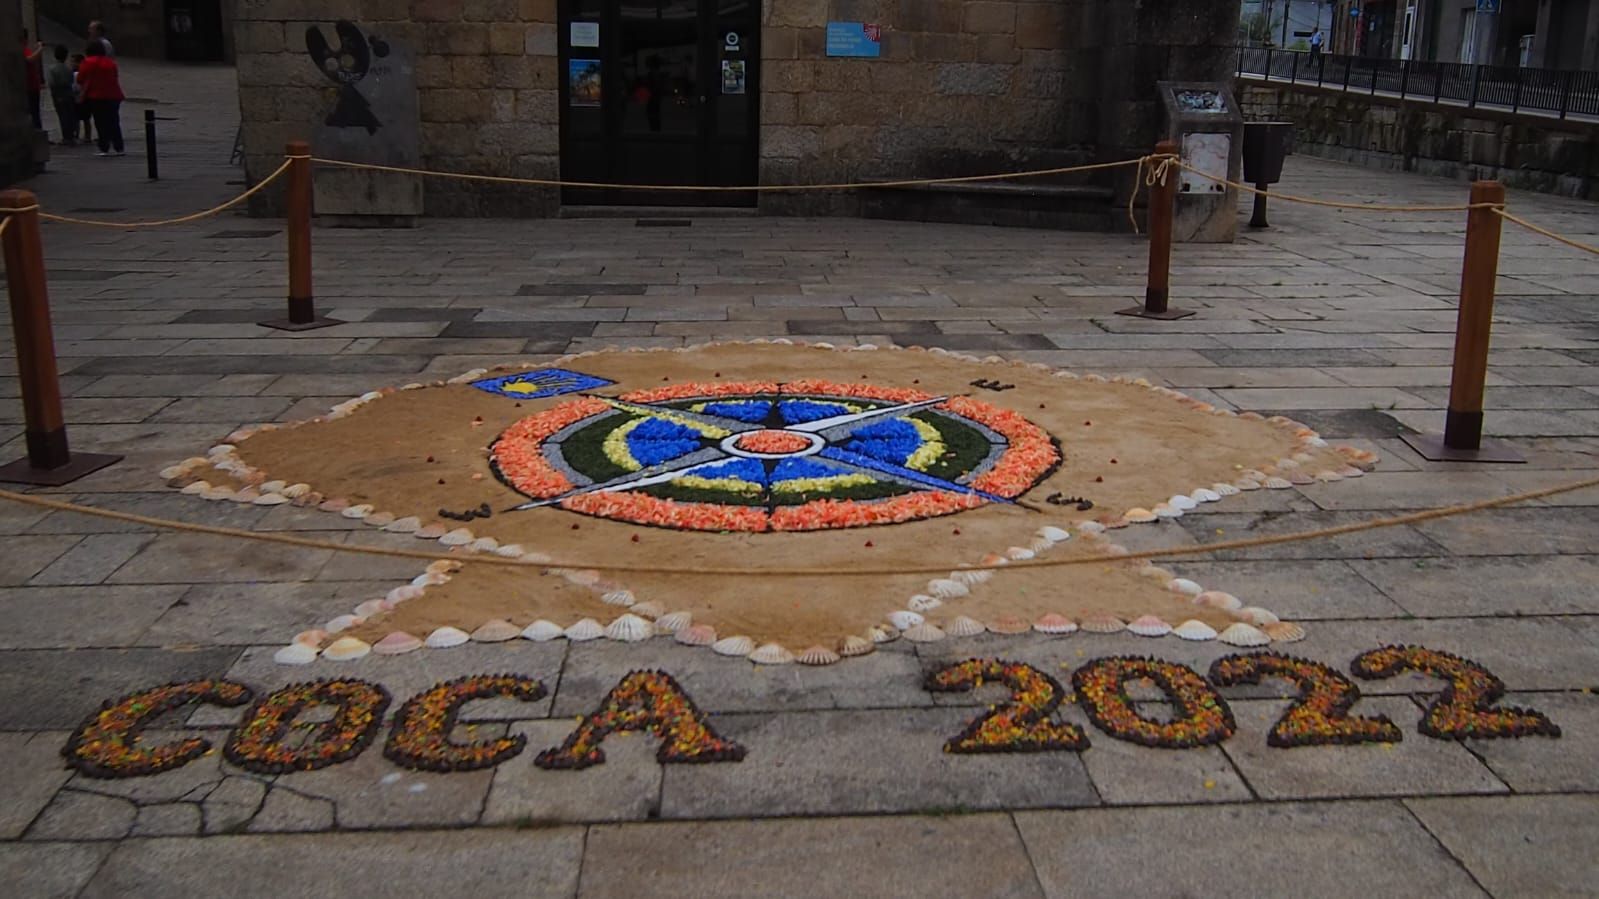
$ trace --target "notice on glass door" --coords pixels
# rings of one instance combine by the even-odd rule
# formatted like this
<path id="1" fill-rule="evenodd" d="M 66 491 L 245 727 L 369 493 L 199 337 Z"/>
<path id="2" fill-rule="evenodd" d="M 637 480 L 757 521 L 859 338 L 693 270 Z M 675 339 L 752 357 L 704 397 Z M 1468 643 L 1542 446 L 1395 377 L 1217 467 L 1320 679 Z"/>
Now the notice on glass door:
<path id="1" fill-rule="evenodd" d="M 741 95 L 746 93 L 746 64 L 744 60 L 721 60 L 722 84 L 722 95 Z"/>
<path id="2" fill-rule="evenodd" d="M 601 74 L 602 68 L 600 60 L 588 60 L 574 59 L 569 61 L 569 105 L 573 107 L 597 107 L 601 105 Z"/>
<path id="3" fill-rule="evenodd" d="M 574 48 L 596 48 L 600 46 L 600 24 L 595 22 L 572 21 L 570 25 L 570 46 Z"/>

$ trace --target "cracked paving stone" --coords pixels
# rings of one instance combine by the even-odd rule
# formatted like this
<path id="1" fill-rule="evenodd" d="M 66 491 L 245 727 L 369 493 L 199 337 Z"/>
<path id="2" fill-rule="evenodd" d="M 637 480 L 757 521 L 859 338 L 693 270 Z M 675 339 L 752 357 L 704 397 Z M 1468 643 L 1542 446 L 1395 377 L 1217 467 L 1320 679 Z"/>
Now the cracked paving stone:
<path id="1" fill-rule="evenodd" d="M 128 835 L 137 815 L 137 808 L 133 802 L 120 798 L 63 789 L 37 819 L 27 833 L 27 838 L 40 840 L 61 839 L 79 840 L 88 839 L 119 839 Z"/>
<path id="2" fill-rule="evenodd" d="M 204 832 L 210 834 L 238 832 L 259 810 L 268 786 L 260 780 L 243 777 L 228 777 L 201 801 L 204 821 Z"/>
<path id="3" fill-rule="evenodd" d="M 139 809 L 131 833 L 133 837 L 192 836 L 200 834 L 202 830 L 202 808 L 195 803 L 181 802 L 144 806 Z"/>
<path id="4" fill-rule="evenodd" d="M 40 733 L 0 733 L 0 758 L 6 761 L 0 768 L 0 828 L 0 839 L 13 839 L 21 835 L 35 817 L 49 802 L 71 775 L 62 763 L 59 751 L 67 738 L 63 732 L 44 732 Z"/>
<path id="5" fill-rule="evenodd" d="M 379 738 L 357 758 L 314 771 L 281 774 L 274 785 L 286 787 L 301 795 L 329 800 L 334 806 L 337 826 L 342 829 L 463 826 L 477 822 L 495 770 L 443 773 L 412 771 L 395 765 L 382 755 Z M 502 725 L 480 726 L 478 738 L 487 739 L 503 732 Z"/>
<path id="6" fill-rule="evenodd" d="M 279 785 L 275 785 L 267 794 L 259 812 L 251 819 L 247 829 L 251 832 L 315 832 L 333 829 L 336 825 L 334 801 L 326 799 L 302 795 Z"/>

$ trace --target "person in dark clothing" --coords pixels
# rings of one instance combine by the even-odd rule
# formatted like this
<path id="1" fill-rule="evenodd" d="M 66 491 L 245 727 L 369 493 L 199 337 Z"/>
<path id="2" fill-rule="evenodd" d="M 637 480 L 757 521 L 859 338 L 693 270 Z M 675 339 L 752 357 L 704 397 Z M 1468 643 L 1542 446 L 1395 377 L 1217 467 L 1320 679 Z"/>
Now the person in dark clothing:
<path id="1" fill-rule="evenodd" d="M 81 53 L 75 53 L 71 55 L 69 63 L 72 75 L 73 91 L 75 99 L 75 106 L 76 120 L 80 123 L 82 130 L 81 140 L 86 143 L 94 142 L 92 119 L 87 102 L 83 97 L 81 86 L 78 82 L 77 75 L 79 69 L 85 59 L 85 55 Z"/>
<path id="2" fill-rule="evenodd" d="M 78 130 L 77 101 L 75 94 L 74 75 L 69 65 L 67 48 L 63 45 L 57 45 L 54 50 L 54 62 L 48 70 L 46 79 L 60 128 L 62 145 L 75 145 Z"/>
<path id="3" fill-rule="evenodd" d="M 78 82 L 95 122 L 100 156 L 125 155 L 123 137 L 120 124 L 120 106 L 125 97 L 120 85 L 118 67 L 114 59 L 106 55 L 103 43 L 91 39 L 85 48 L 86 58 L 78 71 Z"/>

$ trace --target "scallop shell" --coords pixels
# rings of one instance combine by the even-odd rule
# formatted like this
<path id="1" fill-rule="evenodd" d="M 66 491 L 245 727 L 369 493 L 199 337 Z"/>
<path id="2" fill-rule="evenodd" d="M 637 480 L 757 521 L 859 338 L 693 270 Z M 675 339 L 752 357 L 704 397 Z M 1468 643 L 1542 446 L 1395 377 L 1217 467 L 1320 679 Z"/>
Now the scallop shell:
<path id="1" fill-rule="evenodd" d="M 359 616 L 347 614 L 334 617 L 327 622 L 324 626 L 324 630 L 329 634 L 336 634 L 346 630 L 357 624 L 362 620 Z"/>
<path id="2" fill-rule="evenodd" d="M 766 643 L 748 654 L 747 658 L 752 662 L 763 665 L 781 665 L 793 663 L 796 659 L 793 653 L 777 643 Z"/>
<path id="3" fill-rule="evenodd" d="M 649 602 L 637 603 L 630 607 L 630 612 L 634 615 L 652 620 L 657 619 L 666 613 L 665 607 L 658 602 L 648 601 Z"/>
<path id="4" fill-rule="evenodd" d="M 569 582 L 583 586 L 593 586 L 601 581 L 601 576 L 599 572 L 591 569 L 584 569 L 580 570 L 566 570 L 561 573 Z"/>
<path id="5" fill-rule="evenodd" d="M 712 651 L 720 655 L 735 657 L 746 657 L 755 650 L 755 643 L 749 636 L 736 635 L 720 639 L 711 644 Z"/>
<path id="6" fill-rule="evenodd" d="M 1005 555 L 1010 559 L 1014 561 L 1023 561 L 1033 559 L 1036 554 L 1032 549 L 1016 546 L 1011 546 L 1005 551 Z"/>
<path id="7" fill-rule="evenodd" d="M 427 572 L 412 579 L 411 585 L 419 587 L 424 587 L 441 584 L 449 580 L 448 576 L 437 572 Z"/>
<path id="8" fill-rule="evenodd" d="M 1038 529 L 1037 534 L 1039 537 L 1052 543 L 1057 543 L 1064 542 L 1070 538 L 1069 532 L 1064 529 L 1053 526 L 1045 526 Z"/>
<path id="9" fill-rule="evenodd" d="M 803 665 L 816 666 L 823 666 L 837 663 L 841 659 L 841 655 L 835 651 L 819 645 L 815 645 L 804 650 L 795 656 L 795 661 Z"/>
<path id="10" fill-rule="evenodd" d="M 927 591 L 930 595 L 943 599 L 949 599 L 963 597 L 970 594 L 969 588 L 959 581 L 949 578 L 932 579 L 928 584 Z"/>
<path id="11" fill-rule="evenodd" d="M 1281 477 L 1274 476 L 1266 479 L 1263 485 L 1265 488 L 1274 490 L 1289 489 L 1294 486 L 1291 481 Z"/>
<path id="12" fill-rule="evenodd" d="M 714 644 L 717 639 L 714 628 L 704 624 L 686 626 L 675 632 L 674 638 L 679 644 L 694 646 L 702 646 Z"/>
<path id="13" fill-rule="evenodd" d="M 374 507 L 369 504 L 357 504 L 348 506 L 340 510 L 340 515 L 345 518 L 355 520 L 362 520 L 374 511 Z"/>
<path id="14" fill-rule="evenodd" d="M 1222 497 L 1237 495 L 1240 491 L 1239 488 L 1230 483 L 1220 482 L 1212 485 L 1212 490 L 1217 494 Z"/>
<path id="15" fill-rule="evenodd" d="M 230 498 L 234 493 L 233 488 L 225 486 L 219 486 L 209 487 L 199 495 L 204 499 L 210 501 L 220 501 Z"/>
<path id="16" fill-rule="evenodd" d="M 944 630 L 951 637 L 963 637 L 974 636 L 986 632 L 986 627 L 980 622 L 967 616 L 957 616 L 945 625 Z"/>
<path id="17" fill-rule="evenodd" d="M 1141 507 L 1135 507 L 1126 511 L 1123 516 L 1126 521 L 1134 523 L 1146 523 L 1156 521 L 1157 517 L 1156 513 Z"/>
<path id="18" fill-rule="evenodd" d="M 519 637 L 522 630 L 502 619 L 493 619 L 486 622 L 470 634 L 471 639 L 477 642 L 490 643 L 504 642 Z"/>
<path id="19" fill-rule="evenodd" d="M 620 616 L 605 628 L 605 636 L 610 639 L 622 642 L 638 642 L 649 638 L 654 635 L 654 625 L 649 621 L 631 613 L 627 613 Z"/>
<path id="20" fill-rule="evenodd" d="M 450 560 L 441 560 L 432 561 L 424 570 L 429 573 L 438 574 L 449 574 L 460 569 L 462 567 L 460 563 Z"/>
<path id="21" fill-rule="evenodd" d="M 273 657 L 274 662 L 285 665 L 302 665 L 311 663 L 318 657 L 319 653 L 316 647 L 300 642 L 293 642 L 277 650 Z"/>
<path id="22" fill-rule="evenodd" d="M 311 492 L 311 488 L 309 484 L 303 483 L 295 483 L 276 491 L 289 498 L 296 499 L 306 495 Z"/>
<path id="23" fill-rule="evenodd" d="M 1191 495 L 1193 499 L 1201 503 L 1210 503 L 1219 501 L 1223 496 L 1219 491 L 1208 488 L 1198 488 L 1193 491 Z"/>
<path id="24" fill-rule="evenodd" d="M 1169 571 L 1146 561 L 1139 568 L 1137 572 L 1139 576 L 1148 578 L 1159 581 L 1160 583 L 1165 584 L 1174 579 L 1173 574 Z"/>
<path id="25" fill-rule="evenodd" d="M 903 636 L 908 640 L 917 643 L 925 643 L 936 642 L 944 639 L 946 635 L 944 631 L 933 624 L 925 622 L 904 630 Z"/>
<path id="26" fill-rule="evenodd" d="M 1172 632 L 1172 626 L 1161 618 L 1153 615 L 1143 615 L 1126 624 L 1126 629 L 1131 632 L 1140 636 L 1151 637 L 1160 637 Z"/>
<path id="27" fill-rule="evenodd" d="M 1009 564 L 1009 559 L 1003 555 L 998 553 L 988 553 L 981 558 L 980 563 L 984 566 L 991 568 L 998 566 L 1003 566 Z"/>
<path id="28" fill-rule="evenodd" d="M 1023 619 L 1015 616 L 1001 616 L 987 622 L 987 629 L 992 633 L 1004 635 L 1013 635 L 1025 633 L 1032 629 L 1031 625 Z"/>
<path id="29" fill-rule="evenodd" d="M 382 530 L 393 533 L 414 533 L 422 527 L 420 519 L 414 516 L 406 516 L 408 517 L 399 518 L 388 524 L 383 526 Z"/>
<path id="30" fill-rule="evenodd" d="M 889 643 L 898 640 L 900 636 L 900 630 L 891 626 L 874 626 L 868 629 L 867 634 L 868 638 L 875 644 Z"/>
<path id="31" fill-rule="evenodd" d="M 411 652 L 422 647 L 423 641 L 411 634 L 401 631 L 393 631 L 372 646 L 372 652 L 381 655 L 397 655 Z"/>
<path id="32" fill-rule="evenodd" d="M 1199 504 L 1198 500 L 1189 496 L 1178 494 L 1171 497 L 1167 500 L 1167 504 L 1181 511 L 1188 511 L 1196 508 Z"/>
<path id="33" fill-rule="evenodd" d="M 329 635 L 327 631 L 320 629 L 310 629 L 297 633 L 292 640 L 292 642 L 305 644 L 315 648 L 319 648 Z"/>
<path id="34" fill-rule="evenodd" d="M 1105 525 L 1097 521 L 1082 521 L 1077 524 L 1078 532 L 1094 535 L 1103 534 L 1106 529 Z"/>
<path id="35" fill-rule="evenodd" d="M 437 523 L 432 523 L 421 527 L 412 532 L 413 536 L 419 539 L 434 540 L 441 538 L 450 531 L 443 524 Z"/>
<path id="36" fill-rule="evenodd" d="M 1242 603 L 1236 596 L 1220 591 L 1205 591 L 1194 596 L 1194 604 L 1206 606 L 1226 611 L 1236 610 L 1242 608 Z"/>
<path id="37" fill-rule="evenodd" d="M 1230 645 L 1242 647 L 1252 647 L 1268 645 L 1272 639 L 1256 627 L 1245 623 L 1239 622 L 1228 627 L 1217 636 L 1219 640 Z"/>
<path id="38" fill-rule="evenodd" d="M 519 544 L 503 544 L 493 551 L 498 556 L 508 558 L 519 558 L 525 555 L 525 549 Z"/>
<path id="39" fill-rule="evenodd" d="M 1262 628 L 1263 632 L 1275 642 L 1289 643 L 1303 640 L 1306 635 L 1304 628 L 1294 622 L 1277 622 L 1267 624 Z"/>
<path id="40" fill-rule="evenodd" d="M 349 661 L 361 658 L 369 654 L 373 650 L 370 644 L 353 637 L 342 637 L 329 644 L 322 652 L 322 656 L 331 661 Z"/>
<path id="41" fill-rule="evenodd" d="M 920 614 L 905 610 L 898 610 L 888 614 L 887 619 L 898 631 L 904 631 L 910 628 L 925 623 L 925 618 Z"/>
<path id="42" fill-rule="evenodd" d="M 986 582 L 993 577 L 994 572 L 989 569 L 969 569 L 951 572 L 950 579 L 969 586 Z"/>
<path id="43" fill-rule="evenodd" d="M 1236 490 L 1244 492 L 1251 492 L 1261 489 L 1262 485 L 1260 481 L 1247 478 L 1242 478 L 1234 484 Z"/>
<path id="44" fill-rule="evenodd" d="M 275 506 L 290 503 L 290 498 L 284 496 L 276 493 L 264 493 L 253 499 L 253 504 L 259 506 Z"/>
<path id="45" fill-rule="evenodd" d="M 606 592 L 602 596 L 602 601 L 609 604 L 626 607 L 633 606 L 637 601 L 633 593 L 628 590 L 623 589 Z"/>
<path id="46" fill-rule="evenodd" d="M 470 530 L 463 528 L 458 528 L 447 532 L 438 538 L 441 544 L 447 546 L 463 546 L 471 543 L 476 539 Z"/>
<path id="47" fill-rule="evenodd" d="M 370 599 L 358 604 L 354 609 L 354 614 L 358 617 L 366 618 L 378 613 L 392 610 L 393 606 L 385 599 Z"/>
<path id="48" fill-rule="evenodd" d="M 393 588 L 386 594 L 385 599 L 391 606 L 397 605 L 421 597 L 424 593 L 426 588 L 408 584 L 400 587 Z"/>
<path id="49" fill-rule="evenodd" d="M 211 489 L 213 485 L 206 481 L 202 480 L 198 480 L 187 485 L 181 489 L 180 493 L 187 495 L 200 495 Z"/>
<path id="50" fill-rule="evenodd" d="M 261 493 L 253 487 L 246 486 L 236 491 L 229 499 L 234 502 L 239 503 L 252 503 L 261 498 Z"/>
<path id="51" fill-rule="evenodd" d="M 1152 510 L 1157 519 L 1166 520 L 1176 519 L 1182 516 L 1183 511 L 1167 503 L 1159 503 Z"/>
<path id="52" fill-rule="evenodd" d="M 1116 616 L 1107 614 L 1098 614 L 1085 617 L 1081 623 L 1081 629 L 1086 632 L 1102 634 L 1118 633 L 1126 628 L 1126 622 Z"/>
<path id="53" fill-rule="evenodd" d="M 917 594 L 910 597 L 907 603 L 908 608 L 917 612 L 925 612 L 933 610 L 943 605 L 943 600 L 933 596 L 929 596 L 925 594 Z"/>
<path id="54" fill-rule="evenodd" d="M 1174 578 L 1165 586 L 1173 592 L 1190 596 L 1198 596 L 1204 592 L 1203 588 L 1197 583 L 1191 580 L 1184 578 Z"/>
<path id="55" fill-rule="evenodd" d="M 1337 473 L 1345 478 L 1355 478 L 1362 477 L 1364 473 L 1362 469 L 1352 466 L 1346 466 L 1341 468 L 1337 469 Z"/>
<path id="56" fill-rule="evenodd" d="M 1276 614 L 1266 609 L 1258 607 L 1243 607 L 1232 612 L 1233 617 L 1238 620 L 1252 624 L 1258 627 L 1278 623 L 1280 619 Z"/>
<path id="57" fill-rule="evenodd" d="M 1035 630 L 1042 633 L 1054 635 L 1063 635 L 1072 633 L 1078 630 L 1078 625 L 1067 617 L 1054 613 L 1045 613 L 1031 626 Z"/>
<path id="58" fill-rule="evenodd" d="M 479 537 L 467 545 L 467 549 L 476 552 L 480 552 L 491 553 L 498 549 L 499 545 L 498 541 L 494 538 L 490 537 Z M 369 524 L 372 518 L 368 518 Z"/>
<path id="59" fill-rule="evenodd" d="M 1204 622 L 1194 619 L 1190 619 L 1181 623 L 1173 629 L 1172 633 L 1179 638 L 1190 641 L 1206 641 L 1216 639 L 1217 633 L 1214 629 Z"/>
<path id="60" fill-rule="evenodd" d="M 564 634 L 570 641 L 579 642 L 593 640 L 604 636 L 604 628 L 595 620 L 591 618 L 584 618 L 565 629 Z"/>
<path id="61" fill-rule="evenodd" d="M 844 657 L 859 657 L 875 651 L 875 645 L 871 640 L 855 635 L 849 635 L 842 638 L 838 644 L 838 653 Z"/>
<path id="62" fill-rule="evenodd" d="M 692 624 L 692 614 L 687 611 L 679 611 L 663 615 L 655 621 L 654 628 L 657 633 L 674 633 Z"/>
<path id="63" fill-rule="evenodd" d="M 536 642 L 547 642 L 563 636 L 565 631 L 558 625 L 553 622 L 544 619 L 540 619 L 533 622 L 521 631 L 521 637 Z"/>
<path id="64" fill-rule="evenodd" d="M 1345 479 L 1343 475 L 1333 470 L 1323 470 L 1314 476 L 1316 481 L 1327 483 L 1337 482 Z"/>

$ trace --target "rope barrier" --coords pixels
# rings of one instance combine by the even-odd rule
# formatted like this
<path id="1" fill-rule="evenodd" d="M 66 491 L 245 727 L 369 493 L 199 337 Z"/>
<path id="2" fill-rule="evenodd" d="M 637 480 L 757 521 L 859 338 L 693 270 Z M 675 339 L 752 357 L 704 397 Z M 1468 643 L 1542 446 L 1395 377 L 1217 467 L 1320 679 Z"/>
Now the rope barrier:
<path id="1" fill-rule="evenodd" d="M 1579 250 L 1592 254 L 1599 255 L 1599 247 L 1583 243 L 1551 231 L 1510 213 L 1501 207 L 1495 209 L 1496 214 L 1502 218 L 1533 232 Z"/>
<path id="2" fill-rule="evenodd" d="M 421 176 L 545 187 L 667 191 L 743 192 L 794 192 L 920 186 L 978 182 L 1011 179 L 1023 179 L 1140 165 L 1156 156 L 1143 157 L 1112 162 L 994 174 L 868 182 L 849 182 L 814 184 L 729 186 L 725 185 L 660 185 L 542 179 L 449 172 L 312 157 L 314 163 L 339 167 Z"/>
<path id="3" fill-rule="evenodd" d="M 473 562 L 496 566 L 526 566 L 532 564 L 542 568 L 640 574 L 731 576 L 835 577 L 879 575 L 941 574 L 950 571 L 950 566 L 869 567 L 845 570 L 833 569 L 720 567 L 681 568 L 646 565 L 547 560 L 534 562 L 489 555 L 471 555 L 338 543 L 271 532 L 259 532 L 178 521 L 95 507 L 0 489 L 0 499 L 31 506 L 187 533 L 234 538 L 317 550 L 429 561 Z M 984 570 L 1022 570 L 1205 554 L 1308 541 L 1452 517 L 1599 486 L 1599 475 L 1577 481 L 1505 496 L 1307 531 L 1218 542 L 1201 545 L 1137 551 L 1119 555 L 1101 554 L 1083 557 L 1020 561 L 1004 565 L 976 565 L 969 568 Z"/>
<path id="4" fill-rule="evenodd" d="M 1136 200 L 1141 188 L 1152 188 L 1158 185 L 1164 186 L 1170 169 L 1174 165 L 1181 166 L 1180 157 L 1168 154 L 1152 154 L 1138 159 L 1138 167 L 1135 172 L 1133 188 L 1129 195 L 1127 206 L 1127 214 L 1129 222 L 1135 235 L 1142 233 L 1138 225 L 1134 210 Z M 1153 166 L 1146 172 L 1145 163 L 1150 160 L 1159 160 L 1158 164 Z"/>
<path id="5" fill-rule="evenodd" d="M 1178 160 L 1177 165 L 1181 168 L 1213 182 L 1223 184 L 1248 193 L 1291 202 L 1320 207 L 1369 211 L 1414 212 L 1450 212 L 1467 211 L 1471 209 L 1491 207 L 1495 204 L 1403 205 L 1351 203 L 1323 200 L 1283 193 L 1261 190 L 1250 185 L 1213 175 Z"/>
<path id="6" fill-rule="evenodd" d="M 80 218 L 40 212 L 41 219 L 62 223 L 98 227 L 125 229 L 148 228 L 182 224 L 214 216 L 243 202 L 266 187 L 283 174 L 292 163 L 292 158 L 286 158 L 280 166 L 256 185 L 237 196 L 219 205 L 200 212 L 169 219 L 135 222 L 120 222 Z"/>

